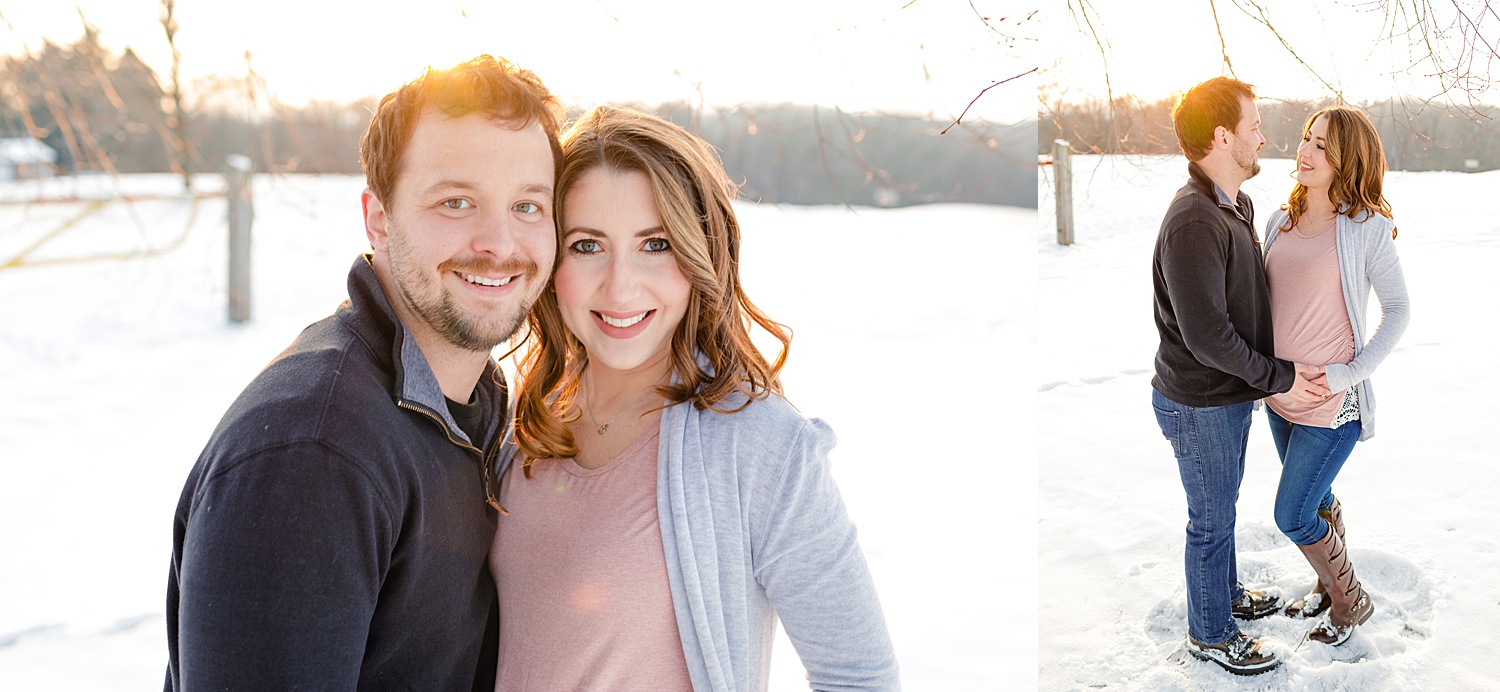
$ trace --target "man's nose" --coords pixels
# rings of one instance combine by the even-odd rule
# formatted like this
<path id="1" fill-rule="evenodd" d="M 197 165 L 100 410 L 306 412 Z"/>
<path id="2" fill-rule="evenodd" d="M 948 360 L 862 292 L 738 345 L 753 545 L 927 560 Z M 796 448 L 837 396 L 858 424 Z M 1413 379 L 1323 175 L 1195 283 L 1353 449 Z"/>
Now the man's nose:
<path id="1" fill-rule="evenodd" d="M 476 252 L 490 254 L 502 259 L 511 256 L 516 250 L 514 221 L 506 210 L 496 213 L 488 213 L 481 216 L 479 222 L 474 230 L 471 245 Z"/>

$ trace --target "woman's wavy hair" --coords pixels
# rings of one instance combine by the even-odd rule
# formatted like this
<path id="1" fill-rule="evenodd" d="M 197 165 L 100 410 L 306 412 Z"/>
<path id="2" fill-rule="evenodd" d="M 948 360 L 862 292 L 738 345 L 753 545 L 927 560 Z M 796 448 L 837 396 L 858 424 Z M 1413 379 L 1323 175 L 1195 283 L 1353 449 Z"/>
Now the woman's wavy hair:
<path id="1" fill-rule="evenodd" d="M 1362 111 L 1344 106 L 1331 106 L 1318 111 L 1308 118 L 1303 131 L 1304 139 L 1310 137 L 1310 129 L 1319 117 L 1326 117 L 1325 155 L 1334 172 L 1334 177 L 1328 193 L 1335 209 L 1354 220 L 1375 213 L 1393 219 L 1390 203 L 1383 196 L 1383 179 L 1387 166 L 1379 136 L 1373 124 Z M 1306 211 L 1308 189 L 1300 183 L 1295 184 L 1288 201 L 1280 207 L 1289 213 L 1280 230 L 1285 233 L 1295 226 Z M 1393 227 L 1392 238 L 1398 233 Z"/>
<path id="2" fill-rule="evenodd" d="M 690 401 L 697 409 L 734 412 L 771 393 L 782 394 L 779 374 L 786 360 L 791 338 L 791 329 L 770 319 L 744 294 L 739 277 L 740 228 L 731 205 L 738 192 L 713 150 L 700 138 L 656 116 L 621 107 L 600 106 L 583 115 L 562 135 L 563 163 L 555 188 L 559 264 L 564 256 L 560 241 L 566 225 L 566 198 L 588 171 L 641 172 L 648 180 L 677 265 L 692 287 L 686 312 L 673 335 L 670 349 L 675 383 L 658 387 L 658 392 L 672 404 Z M 523 472 L 529 477 L 532 460 L 574 457 L 579 450 L 567 424 L 580 414 L 573 404 L 588 356 L 581 342 L 565 327 L 553 284 L 549 283 L 528 316 L 526 341 L 535 340 L 521 357 L 514 437 L 524 457 Z M 773 364 L 753 345 L 750 335 L 752 321 L 782 343 L 780 352 Z M 736 391 L 748 397 L 735 408 L 720 408 L 720 403 Z M 699 363 L 699 353 L 706 359 L 708 370 Z"/>

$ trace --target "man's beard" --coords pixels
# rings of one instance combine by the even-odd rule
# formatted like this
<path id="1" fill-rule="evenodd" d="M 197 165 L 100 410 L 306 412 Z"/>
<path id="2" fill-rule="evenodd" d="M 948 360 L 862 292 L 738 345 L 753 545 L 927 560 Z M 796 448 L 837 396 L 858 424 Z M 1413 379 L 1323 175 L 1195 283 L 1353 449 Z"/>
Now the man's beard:
<path id="1" fill-rule="evenodd" d="M 1248 162 L 1236 159 L 1237 164 L 1245 174 L 1247 180 L 1256 176 L 1262 170 L 1256 155 L 1252 149 L 1247 155 Z"/>
<path id="2" fill-rule="evenodd" d="M 511 337 L 524 321 L 541 290 L 540 283 L 530 295 L 522 297 L 512 313 L 492 311 L 477 316 L 466 312 L 439 282 L 435 282 L 419 268 L 405 264 L 406 246 L 403 235 L 395 228 L 390 234 L 389 256 L 392 273 L 397 290 L 403 303 L 446 341 L 464 350 L 488 352 Z M 475 260 L 464 261 L 448 260 L 438 267 L 439 275 L 455 272 L 489 276 L 503 276 L 522 275 L 516 278 L 534 284 L 539 271 L 535 263 L 522 259 L 513 259 L 498 263 Z"/>

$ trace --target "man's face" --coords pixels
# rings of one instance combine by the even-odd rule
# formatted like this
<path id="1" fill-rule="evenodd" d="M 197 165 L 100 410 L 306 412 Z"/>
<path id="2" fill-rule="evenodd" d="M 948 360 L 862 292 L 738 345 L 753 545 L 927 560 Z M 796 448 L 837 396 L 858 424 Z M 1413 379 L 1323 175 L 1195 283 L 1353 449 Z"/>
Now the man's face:
<path id="1" fill-rule="evenodd" d="M 556 244 L 552 205 L 553 161 L 549 142 L 539 124 L 513 130 L 511 124 L 475 114 L 453 119 L 431 109 L 423 112 L 414 127 L 390 201 L 377 200 L 365 191 L 366 227 L 374 250 L 376 267 L 396 312 L 410 331 L 432 333 L 466 351 L 488 351 L 514 334 L 550 277 Z"/>
<path id="2" fill-rule="evenodd" d="M 1258 162 L 1258 152 L 1266 141 L 1260 130 L 1260 116 L 1253 99 L 1241 98 L 1242 117 L 1235 130 L 1231 148 L 1232 158 L 1243 172 L 1246 179 L 1252 178 L 1260 172 L 1261 168 Z"/>

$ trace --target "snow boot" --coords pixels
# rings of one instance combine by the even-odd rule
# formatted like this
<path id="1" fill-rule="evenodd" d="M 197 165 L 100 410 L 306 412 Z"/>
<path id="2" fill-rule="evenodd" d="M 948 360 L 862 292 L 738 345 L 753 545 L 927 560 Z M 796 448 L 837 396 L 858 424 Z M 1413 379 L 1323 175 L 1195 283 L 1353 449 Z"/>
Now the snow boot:
<path id="1" fill-rule="evenodd" d="M 1331 602 L 1327 596 L 1327 591 L 1319 578 L 1315 583 L 1307 595 L 1293 602 L 1286 607 L 1284 614 L 1293 618 L 1312 618 L 1320 615 L 1327 610 Z M 1329 509 L 1317 511 L 1318 515 L 1328 521 L 1341 539 L 1345 538 L 1345 526 L 1343 521 L 1341 505 L 1336 495 Z"/>
<path id="2" fill-rule="evenodd" d="M 1210 645 L 1197 641 L 1189 635 L 1185 649 L 1196 658 L 1216 664 L 1233 674 L 1246 676 L 1264 673 L 1279 667 L 1282 662 L 1275 654 L 1260 652 L 1260 641 L 1237 631 L 1229 640 L 1218 644 Z"/>
<path id="3" fill-rule="evenodd" d="M 1231 613 L 1233 617 L 1242 620 L 1255 620 L 1275 613 L 1282 608 L 1282 602 L 1279 596 L 1268 596 L 1264 591 L 1245 589 L 1241 586 L 1242 592 L 1241 597 L 1231 605 Z"/>
<path id="4" fill-rule="evenodd" d="M 1353 632 L 1354 627 L 1367 621 L 1373 612 L 1373 604 L 1355 574 L 1343 539 L 1330 523 L 1326 536 L 1313 545 L 1299 547 L 1318 575 L 1326 590 L 1330 606 L 1327 612 L 1308 634 L 1308 639 L 1338 646 L 1345 642 Z"/>

